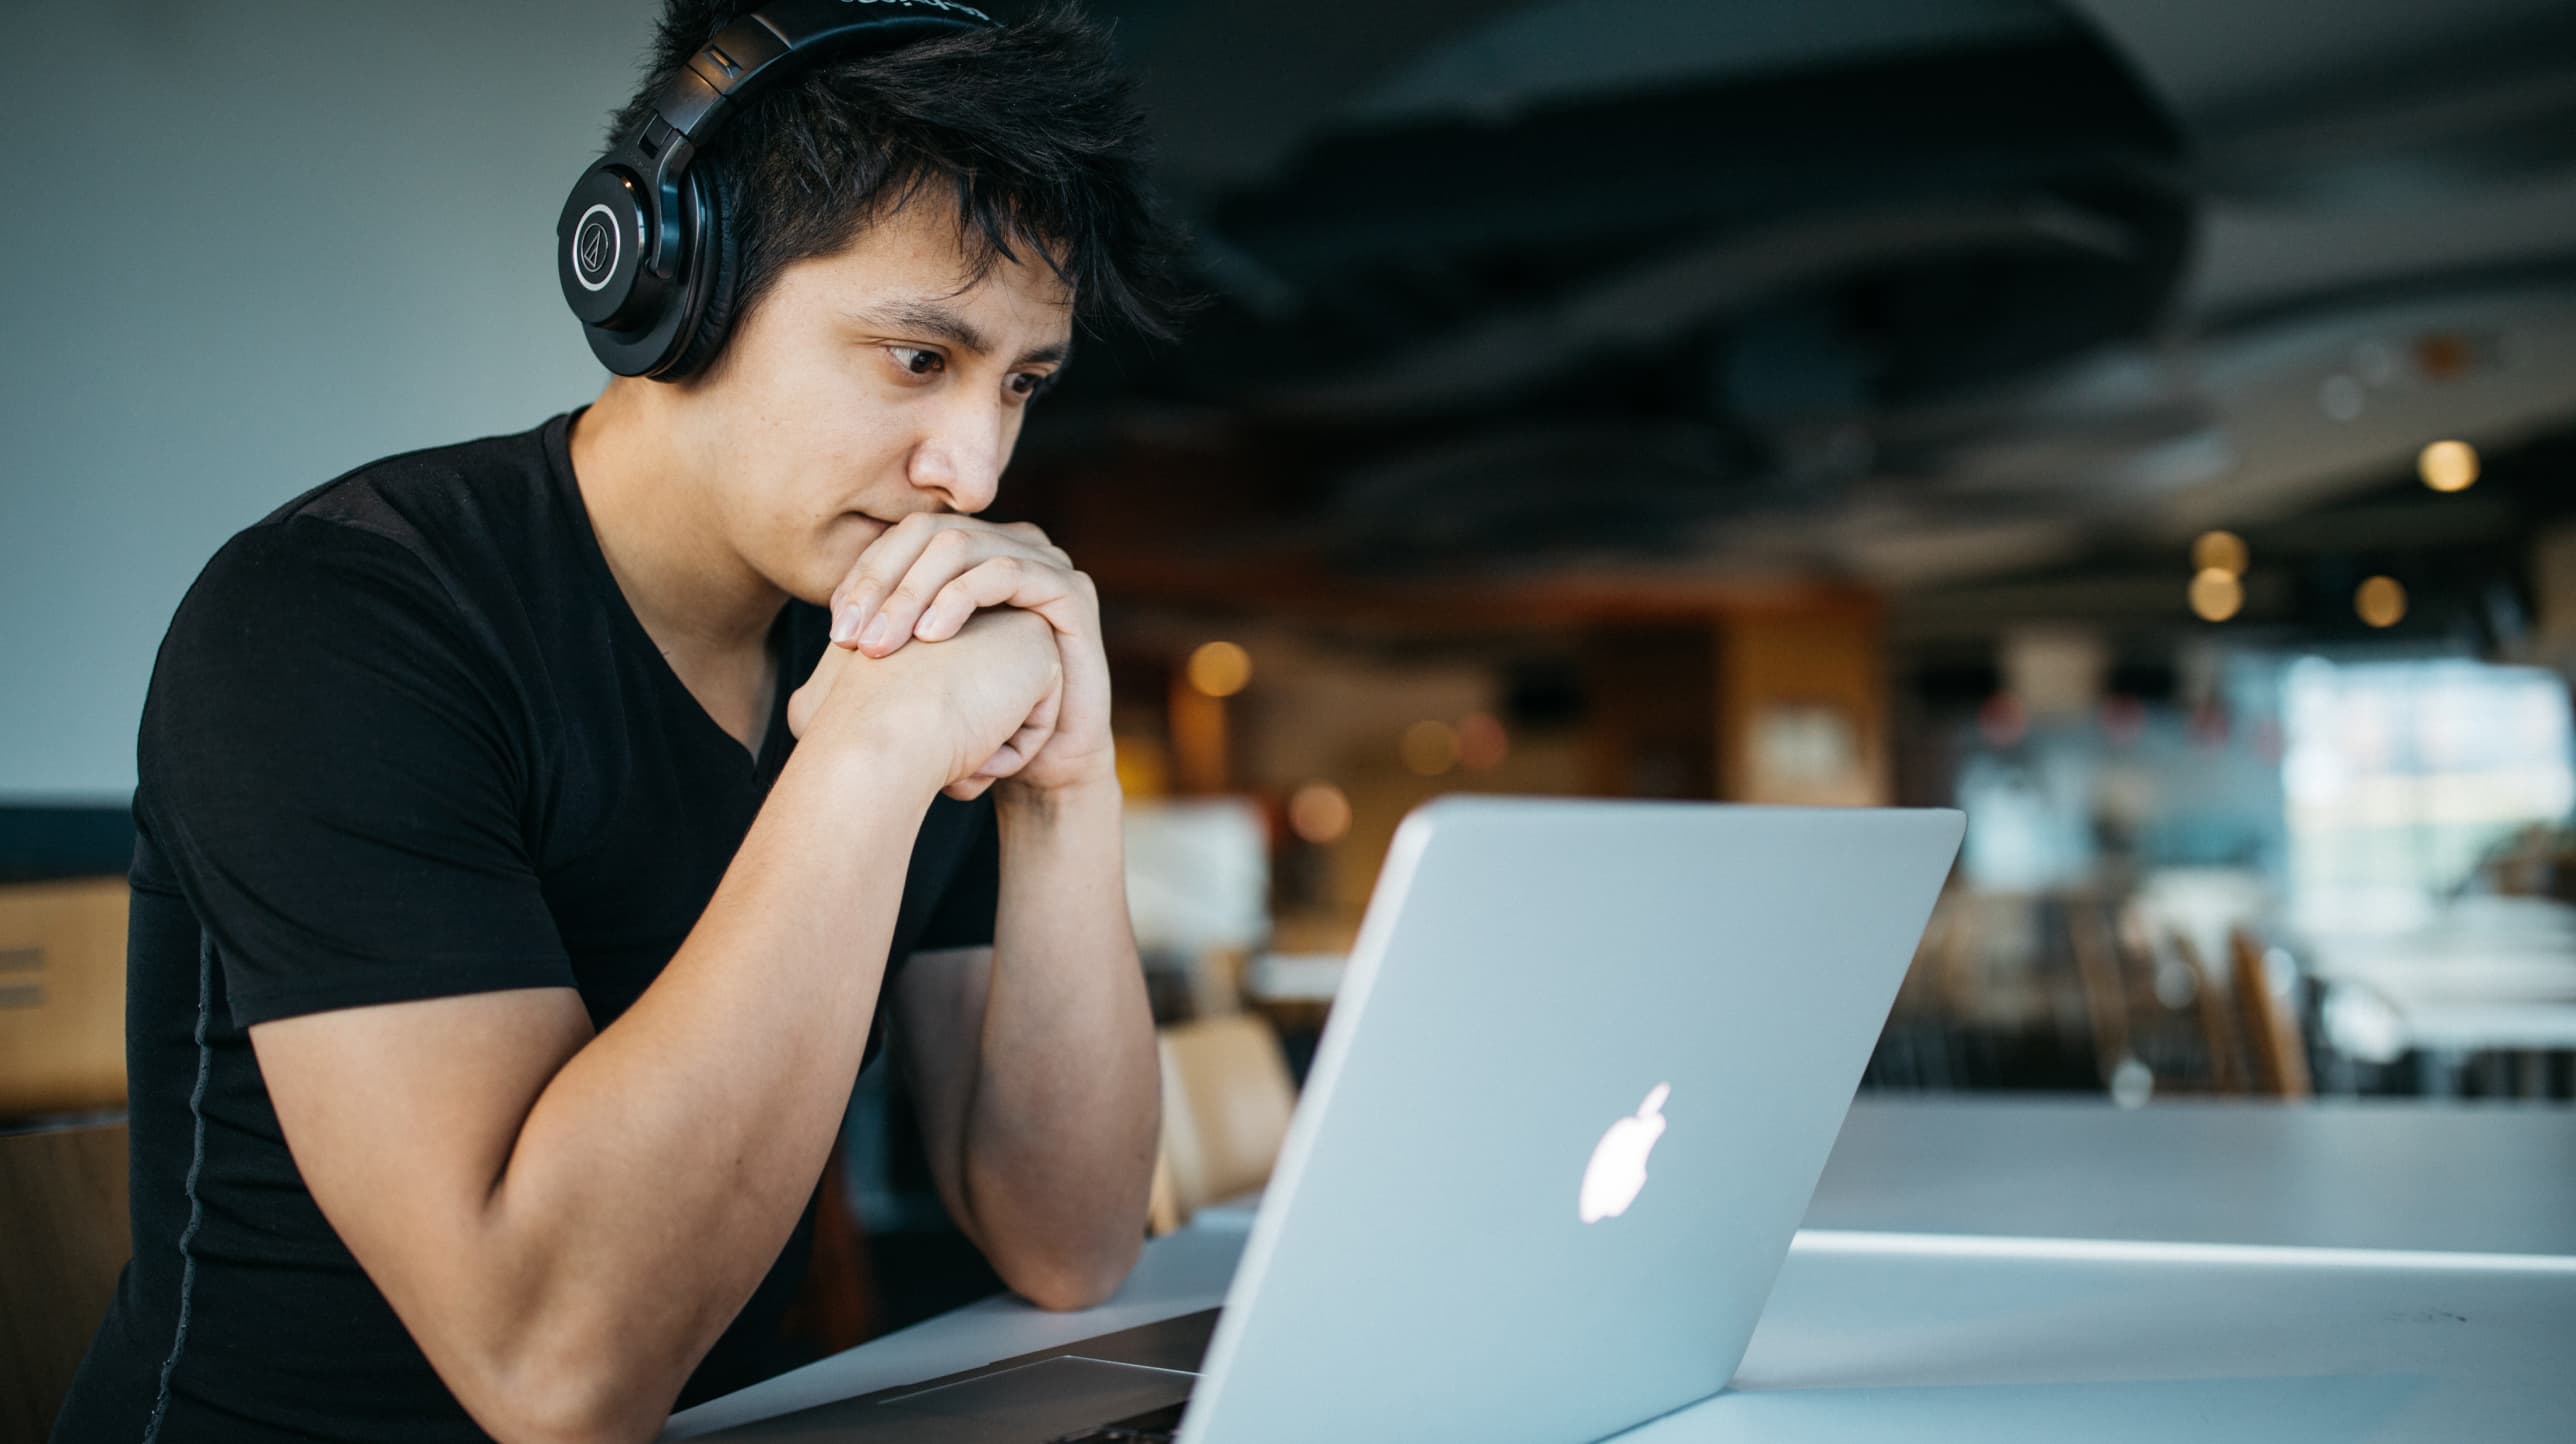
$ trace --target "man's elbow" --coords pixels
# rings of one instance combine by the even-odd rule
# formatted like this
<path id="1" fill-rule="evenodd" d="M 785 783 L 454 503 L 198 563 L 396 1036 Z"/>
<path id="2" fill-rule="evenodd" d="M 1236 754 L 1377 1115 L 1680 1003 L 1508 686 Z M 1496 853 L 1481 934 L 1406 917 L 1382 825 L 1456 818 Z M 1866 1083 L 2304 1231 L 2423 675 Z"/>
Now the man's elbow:
<path id="1" fill-rule="evenodd" d="M 654 1400 L 671 1396 L 615 1370 L 601 1366 L 597 1358 L 553 1367 L 530 1357 L 488 1368 L 469 1396 L 457 1391 L 477 1421 L 502 1444 L 607 1444 L 656 1438 L 667 1417 L 667 1407 L 656 1407 Z"/>
<path id="2" fill-rule="evenodd" d="M 550 1392 L 545 1398 L 514 1400 L 490 1414 L 474 1411 L 500 1444 L 634 1444 L 656 1438 L 667 1419 L 667 1410 L 639 1410 L 635 1397 L 612 1398 L 578 1390 Z"/>
<path id="3" fill-rule="evenodd" d="M 1101 1246 L 1085 1251 L 1016 1261 L 1009 1270 L 998 1270 L 1015 1293 L 1039 1308 L 1063 1313 L 1101 1306 L 1116 1294 L 1134 1268 L 1142 1247 L 1141 1229 L 1136 1238 L 1119 1246 Z"/>

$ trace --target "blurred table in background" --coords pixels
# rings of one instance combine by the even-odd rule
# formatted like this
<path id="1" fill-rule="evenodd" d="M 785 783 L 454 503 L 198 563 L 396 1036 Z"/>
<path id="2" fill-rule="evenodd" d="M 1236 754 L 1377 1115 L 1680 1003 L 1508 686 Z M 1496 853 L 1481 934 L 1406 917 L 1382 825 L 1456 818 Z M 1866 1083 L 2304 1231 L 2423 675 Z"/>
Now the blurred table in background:
<path id="1" fill-rule="evenodd" d="M 2576 1002 L 2576 934 L 2549 930 L 2446 926 L 2401 934 L 2309 938 L 2302 956 L 2306 970 L 2320 981 L 2368 987 L 2402 1004 L 2469 1003 Z"/>
<path id="2" fill-rule="evenodd" d="M 2290 1107 L 2253 1100 L 2165 1102 L 2125 1111 L 2098 1099 L 1864 1097 L 1852 1108 L 1805 1219 L 1810 1229 L 2576 1256 L 2576 1108 L 2525 1104 L 2444 1105 L 2392 1100 L 2328 1100 Z"/>
<path id="3" fill-rule="evenodd" d="M 2576 1052 L 2576 911 L 2546 899 L 2479 898 L 2458 903 L 2434 926 L 2396 934 L 2315 937 L 2304 947 L 2305 970 L 2324 988 L 2321 1017 L 2330 1046 L 2363 1062 L 2390 1063 L 2412 1049 L 2426 1058 L 2425 1087 L 2436 1096 L 2455 1096 L 2472 1055 L 2519 1054 L 2525 1092 L 2546 1091 L 2546 1054 Z"/>

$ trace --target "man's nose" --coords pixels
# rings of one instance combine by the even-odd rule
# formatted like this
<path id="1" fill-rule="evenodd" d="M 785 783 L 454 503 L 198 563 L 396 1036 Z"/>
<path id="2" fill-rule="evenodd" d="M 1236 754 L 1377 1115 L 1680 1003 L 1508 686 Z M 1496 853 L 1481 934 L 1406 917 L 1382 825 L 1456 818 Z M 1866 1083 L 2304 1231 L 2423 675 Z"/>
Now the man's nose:
<path id="1" fill-rule="evenodd" d="M 937 494 L 950 510 L 968 514 L 980 513 L 994 501 L 1005 456 L 1005 437 L 1002 420 L 991 408 L 959 407 L 948 413 L 916 448 L 910 470 L 914 485 Z"/>

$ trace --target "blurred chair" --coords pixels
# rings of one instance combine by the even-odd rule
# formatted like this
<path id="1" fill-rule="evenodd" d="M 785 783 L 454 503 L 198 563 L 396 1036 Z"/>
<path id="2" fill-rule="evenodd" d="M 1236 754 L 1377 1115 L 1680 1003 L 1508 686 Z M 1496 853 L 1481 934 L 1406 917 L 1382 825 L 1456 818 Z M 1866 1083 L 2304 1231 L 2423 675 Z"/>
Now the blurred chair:
<path id="1" fill-rule="evenodd" d="M 1943 1020 L 1964 1014 L 1963 1000 L 1968 990 L 1968 957 L 1973 944 L 1972 905 L 1963 886 L 1949 885 L 1938 898 L 1904 982 L 1900 986 L 1899 1002 L 1909 1010 Z"/>
<path id="2" fill-rule="evenodd" d="M 0 1441 L 43 1441 L 108 1306 L 131 1246 L 128 1201 L 128 1129 L 123 1123 L 0 1134 Z"/>
<path id="3" fill-rule="evenodd" d="M 2190 953 L 2188 939 L 2177 933 L 2171 942 L 2181 960 L 2169 971 L 2155 949 L 2153 929 L 2133 899 L 2078 898 L 2066 904 L 2068 933 L 2094 1042 L 2097 1070 L 2117 1101 L 2132 1105 L 2160 1095 L 2244 1092 L 2244 1070 L 2232 1030 L 2213 1026 L 2224 1019 L 2223 1003 Z"/>
<path id="4" fill-rule="evenodd" d="M 0 1121 L 120 1111 L 125 1103 L 124 1011 L 125 953 L 129 887 L 122 876 L 0 885 Z"/>
<path id="5" fill-rule="evenodd" d="M 1960 888 L 1949 885 L 1936 902 L 1892 1005 L 1862 1080 L 1864 1089 L 1947 1090 L 1955 1085 L 1951 1056 L 1956 1031 L 1949 987 L 1962 934 Z"/>
<path id="6" fill-rule="evenodd" d="M 2305 1099 L 2314 1095 L 2301 1020 L 2297 1009 L 2274 990 L 2266 960 L 2266 950 L 2250 929 L 2240 926 L 2229 931 L 2229 946 L 2233 963 L 2233 995 L 2249 1042 L 2259 1091 L 2273 1097 Z"/>
<path id="7" fill-rule="evenodd" d="M 2176 927 L 2167 936 L 2175 959 L 2192 981 L 2194 996 L 2193 1007 L 2210 1063 L 2212 1089 L 2218 1093 L 2241 1094 L 2252 1091 L 2252 1077 L 2247 1065 L 2242 1031 L 2228 995 L 2217 986 L 2195 942 L 2188 932 Z"/>
<path id="8" fill-rule="evenodd" d="M 1180 1208 L 1170 1166 L 1168 1151 L 1159 1143 L 1149 1192 L 1148 1234 L 1152 1237 L 1160 1237 L 1176 1231 L 1186 1220 Z"/>
<path id="9" fill-rule="evenodd" d="M 1256 1191 L 1267 1182 L 1284 1140 L 1296 1093 L 1278 1040 L 1268 1023 L 1256 1016 L 1239 1014 L 1173 1025 L 1160 1031 L 1163 1119 L 1151 1221 L 1156 1234 L 1171 1232 L 1207 1205 Z"/>
<path id="10" fill-rule="evenodd" d="M 2105 907 L 2091 899 L 2078 899 L 2066 903 L 2067 928 L 2092 1037 L 2098 1073 L 2106 1087 L 2118 1088 L 2122 1069 L 2139 1064 L 2130 1035 L 2131 990 L 2116 937 Z"/>

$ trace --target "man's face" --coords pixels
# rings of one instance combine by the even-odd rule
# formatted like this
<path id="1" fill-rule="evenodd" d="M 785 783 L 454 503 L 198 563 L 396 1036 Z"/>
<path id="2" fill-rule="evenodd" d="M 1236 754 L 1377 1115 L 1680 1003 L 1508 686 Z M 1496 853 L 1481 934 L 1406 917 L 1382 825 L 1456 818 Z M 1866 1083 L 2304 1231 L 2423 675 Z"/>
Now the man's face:
<path id="1" fill-rule="evenodd" d="M 731 335 L 716 373 L 686 392 L 679 408 L 698 475 L 716 478 L 710 504 L 734 550 L 776 586 L 802 600 L 824 604 L 865 547 L 893 522 L 918 511 L 979 512 L 991 503 L 1038 385 L 1062 365 L 1070 339 L 1070 298 L 1063 284 L 1023 247 L 1018 261 L 1000 260 L 982 283 L 960 292 L 964 263 L 953 212 L 918 203 L 881 219 L 844 252 L 794 263 Z"/>

